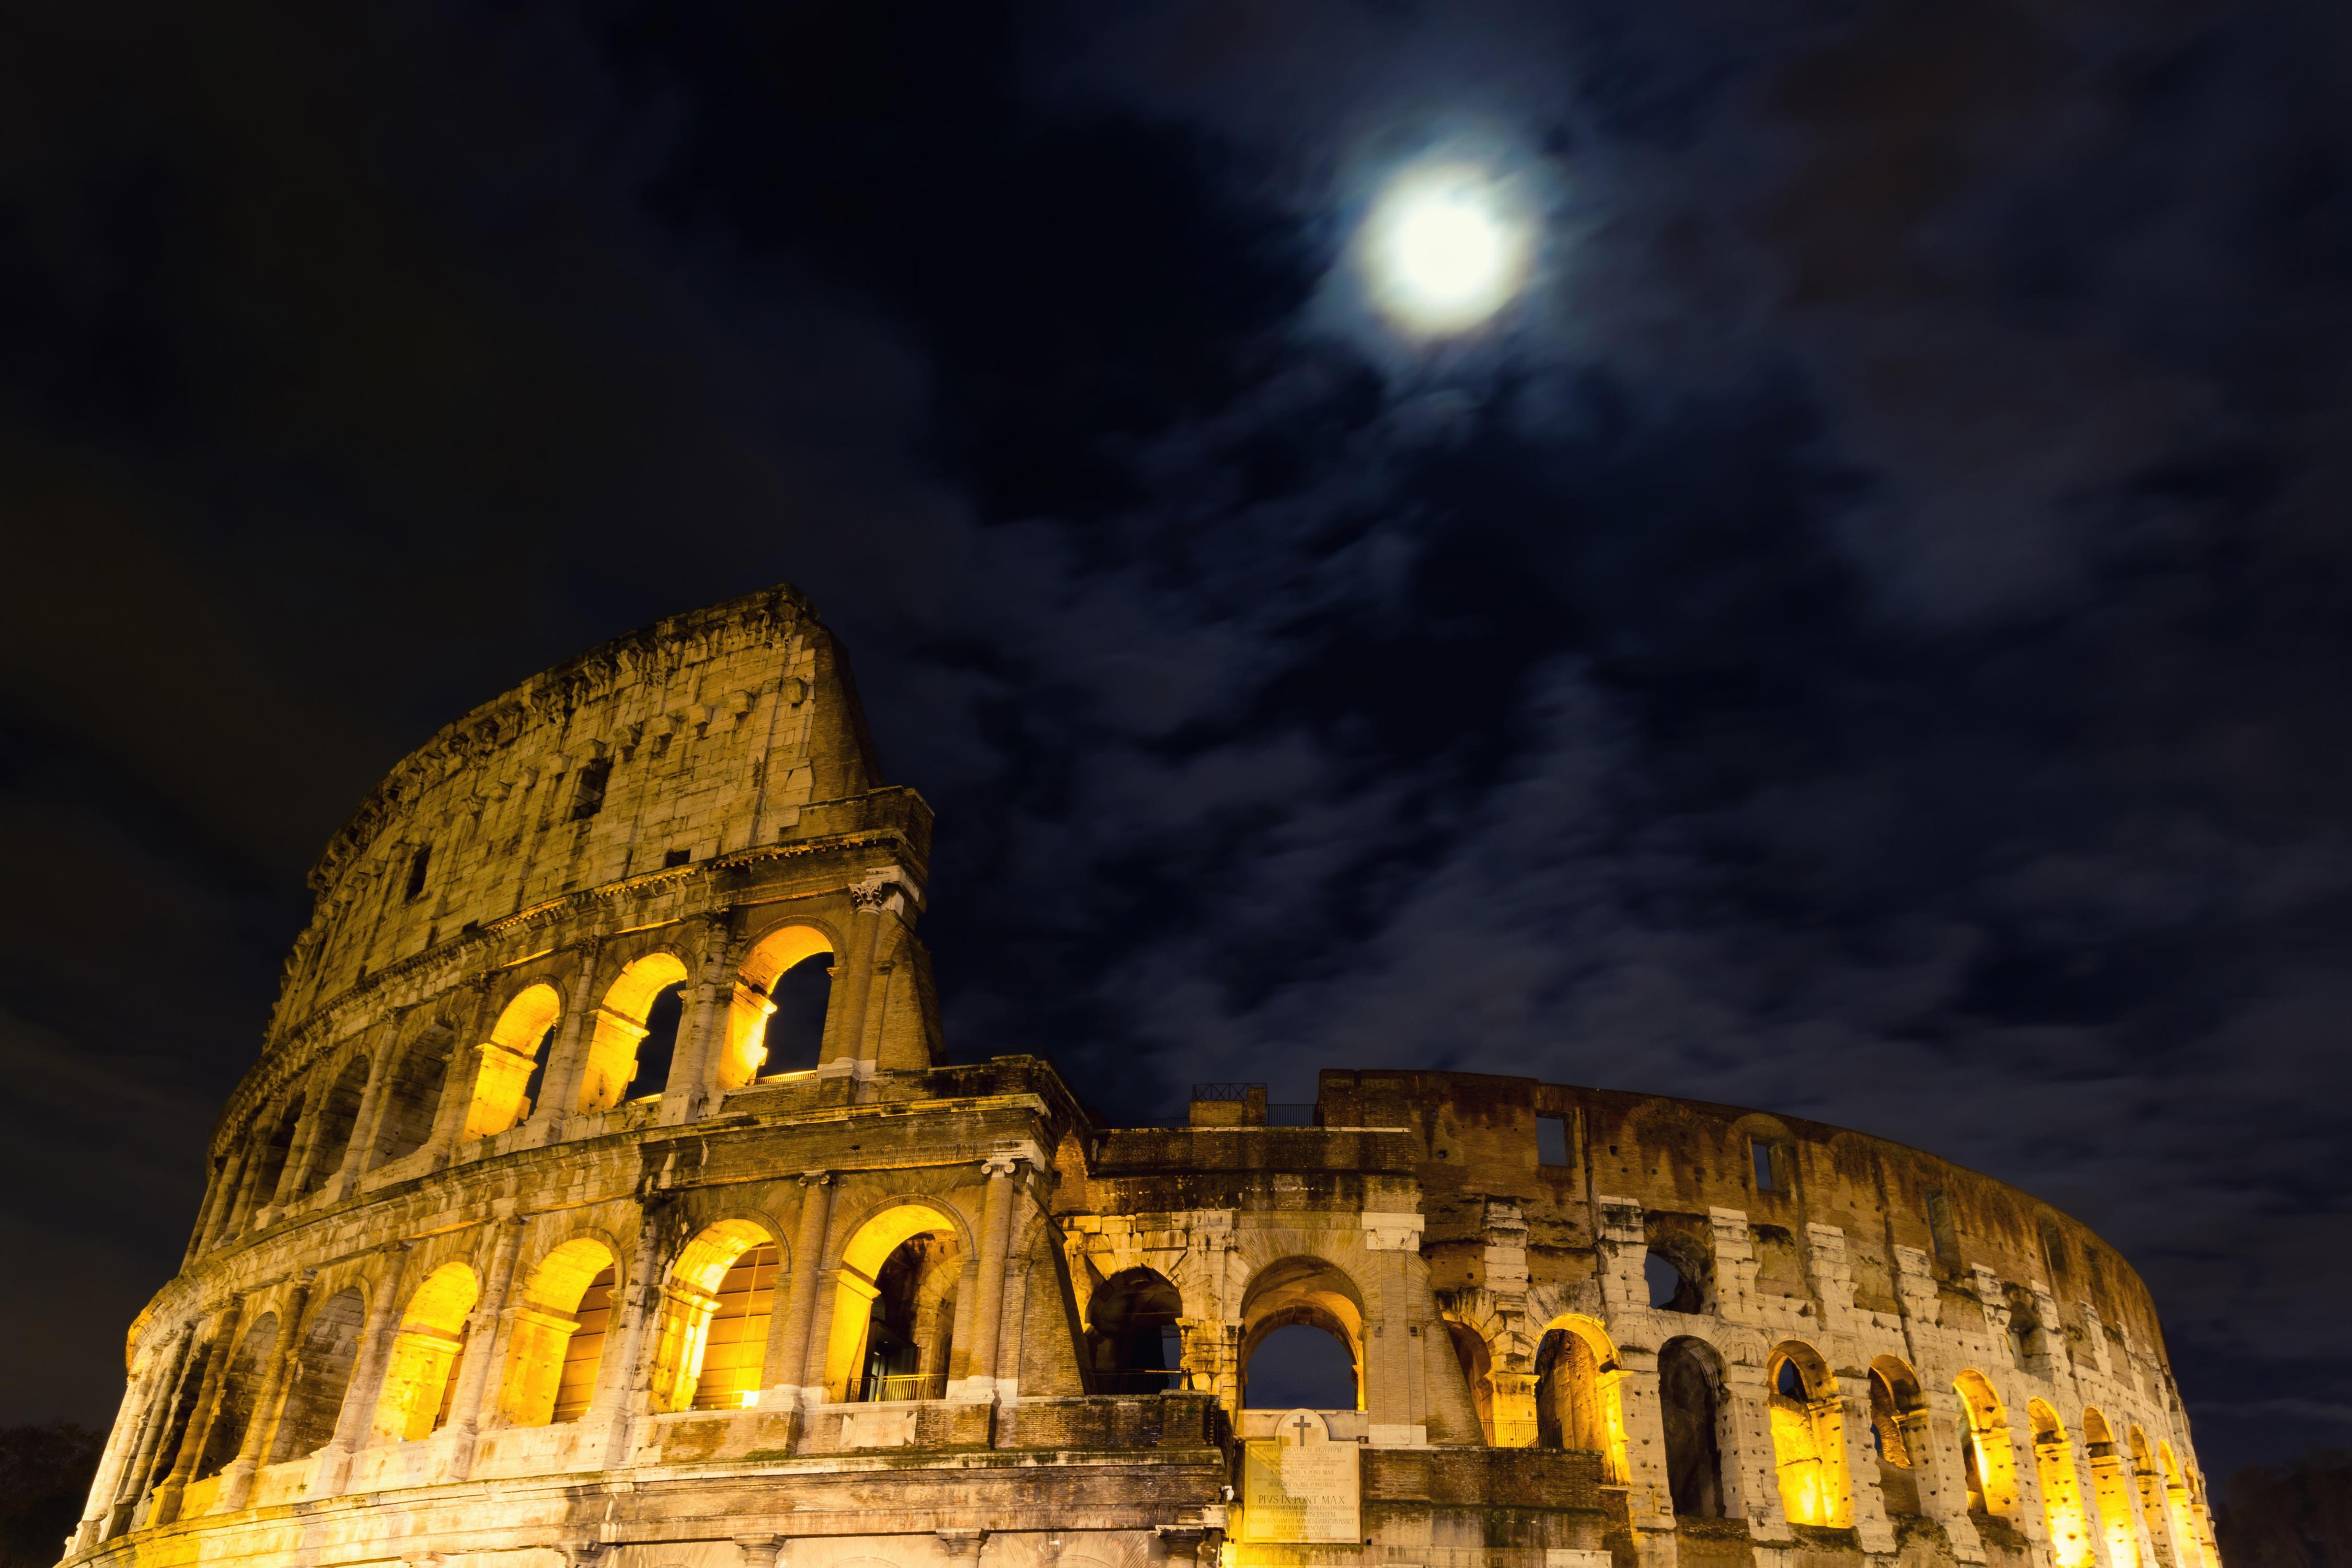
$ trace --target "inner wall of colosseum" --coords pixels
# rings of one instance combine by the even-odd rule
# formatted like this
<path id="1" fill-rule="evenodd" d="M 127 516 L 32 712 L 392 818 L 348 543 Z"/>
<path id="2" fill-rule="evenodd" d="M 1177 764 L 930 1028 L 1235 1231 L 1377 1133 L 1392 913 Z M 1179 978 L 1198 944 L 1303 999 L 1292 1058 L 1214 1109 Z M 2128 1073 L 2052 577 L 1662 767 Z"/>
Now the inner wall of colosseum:
<path id="1" fill-rule="evenodd" d="M 1269 1105 L 1262 1085 L 1204 1085 L 1169 1126 L 1106 1126 L 1035 1057 L 950 1065 L 921 940 L 931 819 L 919 795 L 882 783 L 841 649 L 796 595 L 782 588 L 666 622 L 548 672 L 462 718 L 404 762 L 328 846 L 260 1059 L 224 1111 L 185 1263 L 130 1331 L 123 1403 L 68 1561 L 78 1563 L 438 1564 L 447 1568 L 752 1568 L 1406 1564 L 1441 1568 L 2218 1568 L 2207 1499 L 2152 1303 L 2125 1261 L 2082 1226 L 2021 1192 L 1888 1141 L 1736 1108 L 1486 1076 L 1327 1070 L 1313 1106 Z"/>

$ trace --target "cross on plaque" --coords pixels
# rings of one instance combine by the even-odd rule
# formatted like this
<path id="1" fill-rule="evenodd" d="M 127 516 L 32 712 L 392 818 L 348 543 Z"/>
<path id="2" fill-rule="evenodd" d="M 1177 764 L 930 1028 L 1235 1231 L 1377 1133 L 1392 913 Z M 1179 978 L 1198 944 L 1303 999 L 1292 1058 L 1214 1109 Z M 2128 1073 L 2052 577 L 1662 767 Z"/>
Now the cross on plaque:
<path id="1" fill-rule="evenodd" d="M 1290 1424 L 1297 1433 L 1298 1445 L 1303 1447 L 1306 1444 L 1306 1436 L 1311 1426 L 1310 1417 L 1302 1413 Z"/>

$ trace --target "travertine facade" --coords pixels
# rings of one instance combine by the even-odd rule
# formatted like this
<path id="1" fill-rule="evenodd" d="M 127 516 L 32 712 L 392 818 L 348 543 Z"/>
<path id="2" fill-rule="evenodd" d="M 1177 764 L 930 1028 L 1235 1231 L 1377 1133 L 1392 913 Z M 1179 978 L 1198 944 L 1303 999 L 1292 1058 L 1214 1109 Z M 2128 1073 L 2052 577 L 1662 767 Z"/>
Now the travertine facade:
<path id="1" fill-rule="evenodd" d="M 920 913 L 931 819 L 919 796 L 880 784 L 840 651 L 798 595 L 781 589 L 667 622 L 555 669 L 469 714 L 401 764 L 327 848 L 263 1056 L 227 1106 L 186 1265 L 131 1329 L 122 1410 L 68 1561 L 96 1563 L 440 1564 L 446 1568 L 1031 1568 L 1230 1563 L 1495 1568 L 2219 1568 L 2188 1430 L 2143 1287 L 2095 1236 L 2020 1192 L 1880 1139 L 1709 1104 L 1445 1073 L 1325 1072 L 1316 1107 L 1273 1108 L 1249 1085 L 1201 1089 L 1182 1126 L 1102 1126 L 1038 1058 L 944 1066 Z M 1337 1337 L 1355 1374 L 1315 1412 L 1254 1408 L 1247 1394 L 1260 1342 L 1299 1324 Z"/>

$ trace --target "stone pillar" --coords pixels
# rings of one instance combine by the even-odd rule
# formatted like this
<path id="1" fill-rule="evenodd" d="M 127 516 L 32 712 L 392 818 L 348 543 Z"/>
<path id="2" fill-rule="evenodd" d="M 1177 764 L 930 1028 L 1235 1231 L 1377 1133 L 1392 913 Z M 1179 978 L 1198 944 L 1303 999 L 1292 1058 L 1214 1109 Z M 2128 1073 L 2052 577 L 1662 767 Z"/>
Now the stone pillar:
<path id="1" fill-rule="evenodd" d="M 169 1426 L 171 1414 L 182 1394 L 185 1379 L 195 1373 L 193 1354 L 198 1336 L 195 1323 L 184 1326 L 170 1355 L 168 1371 L 155 1384 L 155 1395 L 149 1400 L 142 1427 L 132 1458 L 116 1489 L 115 1501 L 108 1514 L 101 1535 L 109 1539 L 122 1532 L 151 1482 L 158 1458 L 156 1451 Z"/>
<path id="2" fill-rule="evenodd" d="M 355 1112 L 351 1134 L 336 1170 L 327 1173 L 323 1185 L 329 1204 L 339 1203 L 351 1194 L 367 1171 L 378 1133 L 383 1104 L 395 1056 L 390 1029 L 380 1030 L 370 1048 L 369 1072 Z"/>
<path id="3" fill-rule="evenodd" d="M 214 1245 L 226 1225 L 228 1212 L 244 1180 L 247 1155 L 234 1150 L 223 1155 L 213 1174 L 187 1257 L 190 1261 Z"/>
<path id="4" fill-rule="evenodd" d="M 1982 1542 L 1968 1513 L 1966 1475 L 1959 1445 L 1971 1439 L 1951 1415 L 1921 1409 L 1903 1413 L 1898 1419 L 1918 1490 L 1921 1512 L 1943 1528 L 1957 1560 L 1969 1564 L 1985 1561 Z"/>
<path id="5" fill-rule="evenodd" d="M 372 1298 L 332 1438 L 314 1458 L 305 1490 L 307 1496 L 332 1496 L 341 1492 L 348 1477 L 351 1457 L 362 1445 L 371 1426 L 392 1342 L 397 1331 L 400 1289 L 409 1252 L 405 1243 L 385 1249 L 388 1261 L 383 1280 Z"/>
<path id="6" fill-rule="evenodd" d="M 275 1428 L 277 1416 L 315 1272 L 307 1269 L 290 1291 L 278 1315 L 279 1328 L 256 1393 L 250 1415 L 236 1455 L 224 1471 L 213 1512 L 236 1512 L 247 1506 L 268 1437 Z"/>
<path id="7" fill-rule="evenodd" d="M 1014 1187 L 1022 1160 L 1017 1156 L 999 1153 L 982 1163 L 988 1177 L 977 1270 L 967 1373 L 961 1386 L 950 1397 L 974 1402 L 994 1402 L 999 1352 L 999 1331 L 1002 1321 L 1006 1255 L 1010 1243 Z"/>
<path id="8" fill-rule="evenodd" d="M 729 957 L 731 910 L 709 910 L 704 917 L 702 950 L 682 1021 L 669 1079 L 656 1113 L 660 1125 L 676 1125 L 698 1119 L 719 1094 L 714 1064 L 723 1043 L 725 1020 L 732 993 Z"/>
<path id="9" fill-rule="evenodd" d="M 172 1468 L 160 1487 L 147 1521 L 150 1526 L 167 1524 L 177 1520 L 181 1498 L 198 1464 L 217 1410 L 227 1367 L 234 1355 L 236 1336 L 242 1314 L 242 1300 L 233 1300 L 223 1313 L 214 1337 L 194 1409 Z"/>
<path id="10" fill-rule="evenodd" d="M 541 1101 L 533 1106 L 527 1122 L 536 1130 L 526 1141 L 535 1144 L 560 1142 L 570 1116 L 575 1114 L 593 1014 L 593 992 L 601 949 L 594 942 L 582 942 L 564 950 L 578 964 L 566 995 L 555 1039 L 550 1046 L 551 1058 L 541 1082 Z"/>
<path id="11" fill-rule="evenodd" d="M 503 1362 L 510 1338 L 511 1314 L 506 1310 L 524 1223 L 517 1217 L 498 1222 L 486 1283 L 469 1320 L 466 1352 L 457 1371 L 449 1422 L 436 1436 L 444 1450 L 438 1470 L 446 1480 L 462 1480 L 469 1474 L 488 1391 Z"/>
<path id="12" fill-rule="evenodd" d="M 779 1403 L 818 1403 L 823 1397 L 824 1368 L 819 1365 L 812 1380 L 810 1365 L 811 1339 L 818 1300 L 820 1266 L 827 1246 L 834 1186 L 830 1173 L 814 1170 L 801 1176 L 803 1195 L 797 1232 L 793 1245 L 784 1305 L 772 1321 L 772 1339 L 767 1362 L 770 1390 Z"/>
<path id="13" fill-rule="evenodd" d="M 659 1206 L 648 1205 L 642 1211 L 637 1243 L 622 1294 L 617 1321 L 608 1331 L 608 1352 L 600 1373 L 599 1385 L 583 1422 L 596 1433 L 607 1468 L 627 1463 L 626 1447 L 638 1407 L 645 1403 L 644 1351 L 652 1316 L 661 1299 L 659 1266 L 667 1218 L 667 1203 Z"/>
<path id="14" fill-rule="evenodd" d="M 312 1084 L 304 1091 L 304 1114 L 278 1189 L 286 1203 L 297 1202 L 304 1192 L 319 1152 L 326 1121 L 325 1098 L 332 1091 L 334 1081 L 323 1063 L 312 1075 Z"/>
<path id="15" fill-rule="evenodd" d="M 144 1440 L 146 1421 L 142 1415 L 151 1410 L 154 1389 L 175 1370 L 175 1340 L 154 1351 L 142 1373 L 127 1378 L 125 1391 L 88 1496 L 84 1512 L 68 1548 L 68 1556 L 77 1554 L 98 1542 L 127 1466 Z"/>
<path id="16" fill-rule="evenodd" d="M 1656 1350 L 1621 1345 L 1620 1354 L 1624 1370 L 1620 1387 L 1628 1441 L 1629 1510 L 1636 1529 L 1672 1531 L 1674 1523 L 1659 1387 Z"/>
<path id="17" fill-rule="evenodd" d="M 1878 1481 L 1877 1459 L 1871 1437 L 1873 1425 L 1869 1401 L 1869 1375 L 1866 1369 L 1855 1368 L 1838 1372 L 1839 1391 L 1834 1414 L 1838 1419 L 1851 1513 L 1859 1542 L 1865 1552 L 1892 1552 L 1895 1549 L 1894 1533 Z"/>
<path id="18" fill-rule="evenodd" d="M 1770 1388 L 1766 1369 L 1743 1361 L 1725 1364 L 1723 1395 L 1728 1408 L 1717 1429 L 1730 1439 L 1720 1444 L 1727 1516 L 1745 1518 L 1754 1540 L 1784 1543 L 1793 1538 L 1779 1486 L 1778 1458 L 1771 1435 L 1769 1415 Z M 1663 1422 L 1661 1417 L 1660 1465 L 1664 1480 Z"/>
<path id="19" fill-rule="evenodd" d="M 869 879 L 847 890 L 855 910 L 845 954 L 837 955 L 832 1003 L 828 1009 L 831 1037 L 824 1044 L 834 1054 L 821 1068 L 833 1068 L 838 1063 L 870 1063 L 866 1039 L 867 1015 L 873 982 L 873 967 L 884 908 L 891 884 Z"/>

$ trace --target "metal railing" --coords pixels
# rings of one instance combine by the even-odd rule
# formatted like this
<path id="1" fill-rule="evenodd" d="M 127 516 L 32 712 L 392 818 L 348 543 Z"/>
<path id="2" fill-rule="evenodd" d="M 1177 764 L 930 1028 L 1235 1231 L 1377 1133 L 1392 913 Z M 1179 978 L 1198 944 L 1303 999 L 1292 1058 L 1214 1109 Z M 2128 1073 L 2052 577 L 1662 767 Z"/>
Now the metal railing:
<path id="1" fill-rule="evenodd" d="M 893 1402 L 944 1398 L 947 1377 L 945 1373 L 894 1374 L 867 1378 L 860 1394 L 860 1402 Z"/>
<path id="2" fill-rule="evenodd" d="M 1261 1099 L 1266 1087 L 1265 1083 L 1237 1082 L 1214 1082 L 1192 1084 L 1191 1098 L 1196 1101 L 1244 1101 L 1250 1099 L 1254 1090 Z"/>

